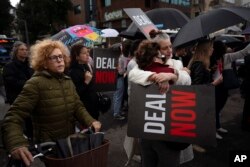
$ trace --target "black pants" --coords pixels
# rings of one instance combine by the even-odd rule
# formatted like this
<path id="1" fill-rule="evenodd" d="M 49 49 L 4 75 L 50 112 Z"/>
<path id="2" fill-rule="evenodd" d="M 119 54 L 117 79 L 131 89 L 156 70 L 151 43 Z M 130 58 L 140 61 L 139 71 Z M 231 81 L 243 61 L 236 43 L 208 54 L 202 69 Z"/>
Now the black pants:
<path id="1" fill-rule="evenodd" d="M 141 139 L 141 143 L 142 161 L 143 167 L 176 167 L 180 166 L 180 150 L 178 150 L 170 149 L 167 142 L 161 141 L 151 140 Z"/>

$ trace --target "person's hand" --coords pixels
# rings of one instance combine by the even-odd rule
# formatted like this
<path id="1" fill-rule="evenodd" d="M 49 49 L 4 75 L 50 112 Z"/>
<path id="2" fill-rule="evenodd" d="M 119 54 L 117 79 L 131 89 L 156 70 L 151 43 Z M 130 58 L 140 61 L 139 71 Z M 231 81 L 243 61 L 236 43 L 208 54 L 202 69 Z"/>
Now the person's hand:
<path id="1" fill-rule="evenodd" d="M 168 82 L 160 82 L 162 83 L 158 83 L 159 89 L 161 94 L 167 93 L 168 89 L 169 91 L 169 87 L 170 87 Z"/>
<path id="2" fill-rule="evenodd" d="M 95 129 L 95 132 L 99 132 L 101 128 L 101 123 L 98 121 L 94 121 L 91 126 Z"/>
<path id="3" fill-rule="evenodd" d="M 91 72 L 87 71 L 85 73 L 85 81 L 83 81 L 87 84 L 89 84 L 92 79 L 93 76 L 92 76 Z"/>
<path id="4" fill-rule="evenodd" d="M 217 79 L 212 82 L 212 85 L 216 86 L 222 83 L 223 81 L 223 76 L 221 74 Z"/>
<path id="5" fill-rule="evenodd" d="M 33 161 L 33 157 L 31 153 L 30 152 L 27 147 L 20 147 L 16 149 L 15 149 L 11 152 L 11 156 L 15 159 L 22 160 L 25 164 L 26 166 L 30 166 Z"/>
<path id="6" fill-rule="evenodd" d="M 160 83 L 172 80 L 172 81 L 176 81 L 178 79 L 176 75 L 172 73 L 157 73 L 159 74 L 154 74 L 154 80 L 156 83 Z"/>

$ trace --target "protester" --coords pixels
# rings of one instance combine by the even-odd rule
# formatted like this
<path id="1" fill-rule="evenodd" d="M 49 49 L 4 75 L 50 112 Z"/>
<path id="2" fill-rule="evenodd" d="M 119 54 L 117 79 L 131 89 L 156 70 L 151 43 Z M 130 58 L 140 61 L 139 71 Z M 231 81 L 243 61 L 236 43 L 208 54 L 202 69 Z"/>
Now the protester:
<path id="1" fill-rule="evenodd" d="M 160 51 L 162 55 L 165 55 L 165 61 L 164 59 L 165 64 L 166 64 L 175 69 L 178 75 L 178 80 L 177 78 L 176 84 L 183 85 L 190 85 L 191 83 L 191 79 L 189 75 L 189 70 L 185 68 L 183 68 L 182 62 L 178 60 L 171 59 L 172 55 L 172 45 L 170 39 L 170 38 L 167 34 L 163 33 L 160 31 L 154 31 L 151 35 L 153 39 L 153 41 L 158 43 L 160 46 Z M 129 81 L 139 84 L 144 85 L 148 85 L 154 83 L 159 83 L 159 90 L 161 93 L 165 93 L 168 88 L 168 84 L 160 84 L 164 82 L 171 80 L 171 75 L 168 73 L 160 73 L 156 74 L 155 72 L 148 71 L 144 71 L 138 68 L 138 66 L 136 66 L 130 71 L 129 76 Z M 168 146 L 173 146 L 173 149 L 180 150 L 178 151 L 183 150 L 181 152 L 181 156 L 183 156 L 186 158 L 180 157 L 180 153 L 180 152 L 174 155 L 179 155 L 179 159 L 178 157 L 174 157 L 174 159 L 180 163 L 183 163 L 189 161 L 193 159 L 193 151 L 191 145 L 182 143 L 184 144 L 179 143 L 175 144 L 171 143 L 173 144 L 168 144 Z M 182 160 L 184 161 L 180 161 L 180 159 Z M 172 163 L 176 163 L 178 162 L 174 162 Z"/>
<path id="2" fill-rule="evenodd" d="M 16 41 L 13 46 L 11 54 L 12 54 L 12 61 L 6 64 L 3 69 L 3 77 L 4 85 L 6 93 L 6 102 L 10 104 L 12 104 L 20 93 L 26 81 L 32 76 L 33 72 L 29 64 L 29 58 L 28 49 L 26 44 L 20 41 Z M 32 137 L 32 126 L 30 118 L 27 118 L 25 121 L 23 126 L 25 127 L 24 130 L 25 135 L 29 138 Z"/>
<path id="3" fill-rule="evenodd" d="M 175 143 L 162 141 L 155 140 L 141 139 L 141 148 L 143 164 L 144 167 L 161 166 L 179 166 L 180 158 L 180 150 L 178 150 L 172 149 L 170 145 L 172 145 Z M 177 79 L 176 71 L 172 68 L 171 68 L 167 65 L 163 64 L 166 63 L 161 59 L 165 59 L 164 58 L 160 52 L 160 47 L 157 43 L 148 41 L 143 41 L 139 46 L 139 47 L 136 54 L 136 60 L 139 68 L 148 71 L 152 71 L 157 73 L 162 72 L 168 73 L 170 77 L 169 83 L 168 81 L 167 81 L 163 83 L 157 83 L 160 84 L 166 84 L 167 88 L 169 85 L 170 80 L 172 83 L 176 81 Z"/>
<path id="4" fill-rule="evenodd" d="M 176 60 L 178 60 L 182 61 L 184 67 L 188 67 L 187 66 L 192 56 L 191 51 L 190 52 L 191 48 L 190 47 L 186 47 L 182 46 L 180 47 L 176 47 L 172 58 Z"/>
<path id="5" fill-rule="evenodd" d="M 128 159 L 128 160 L 125 165 L 126 166 L 130 163 L 132 159 L 138 162 L 141 162 L 141 153 L 140 148 L 138 142 L 139 144 L 139 140 L 138 138 L 128 137 L 126 134 L 124 141 L 124 149 L 127 155 Z M 129 51 L 129 58 L 130 58 L 129 62 L 127 66 L 127 70 L 126 72 L 128 77 L 130 71 L 137 65 L 136 60 L 135 54 L 138 47 L 142 40 L 141 39 L 137 39 L 137 40 L 132 41 Z M 130 94 L 129 95 L 130 91 L 131 84 L 127 79 L 128 89 L 127 87 L 128 99 L 128 106 L 129 108 L 129 104 L 130 98 L 129 100 Z"/>
<path id="6" fill-rule="evenodd" d="M 121 49 L 121 54 L 118 61 L 118 72 L 116 86 L 116 90 L 113 96 L 113 113 L 114 119 L 119 120 L 123 120 L 126 118 L 122 115 L 125 115 L 125 113 L 121 112 L 122 107 L 122 103 L 124 96 L 125 85 L 123 84 L 125 83 L 124 80 L 127 74 L 126 75 L 126 70 L 128 59 L 130 43 L 130 41 L 126 40 L 122 42 Z"/>
<path id="7" fill-rule="evenodd" d="M 18 41 L 14 43 L 12 51 L 12 61 L 6 64 L 3 69 L 3 76 L 4 84 L 6 92 L 7 100 L 8 103 L 12 104 L 18 95 L 21 91 L 26 81 L 32 76 L 33 72 L 33 71 L 30 67 L 28 59 L 29 55 L 28 54 L 28 49 L 25 43 L 21 42 L 22 41 Z"/>
<path id="8" fill-rule="evenodd" d="M 214 41 L 213 44 L 213 52 L 210 58 L 210 72 L 212 76 L 212 81 L 214 81 L 219 78 L 221 77 L 224 68 L 223 65 L 223 57 L 227 50 L 227 46 L 221 41 Z M 228 91 L 224 86 L 223 82 L 220 83 L 217 83 L 219 84 L 215 86 L 215 100 L 216 120 L 216 130 L 217 128 L 216 137 L 218 139 L 223 139 L 223 137 L 219 134 L 222 133 L 226 133 L 229 131 L 221 127 L 221 123 L 220 119 L 221 115 L 221 111 L 225 105 L 228 98 Z"/>
<path id="9" fill-rule="evenodd" d="M 215 86 L 221 83 L 222 83 L 222 75 L 220 75 L 217 79 L 213 81 L 211 75 L 209 67 L 210 67 L 210 56 L 212 55 L 213 51 L 213 41 L 208 39 L 201 39 L 197 44 L 194 49 L 194 53 L 189 63 L 188 68 L 189 68 L 191 72 L 190 77 L 191 75 L 192 85 L 202 85 L 211 84 Z M 196 151 L 201 152 L 205 152 L 206 150 L 202 147 L 198 145 L 193 145 L 193 147 Z"/>
<path id="10" fill-rule="evenodd" d="M 93 71 L 92 67 L 89 63 L 89 53 L 88 48 L 80 44 L 78 44 L 71 47 L 71 66 L 69 72 L 70 75 L 76 87 L 76 90 L 81 100 L 84 104 L 86 108 L 89 113 L 94 119 L 98 120 L 99 115 L 98 102 L 98 98 L 94 85 L 93 75 Z"/>
<path id="11" fill-rule="evenodd" d="M 11 106 L 4 119 L 2 127 L 3 140 L 5 148 L 10 152 L 13 158 L 23 160 L 28 167 L 31 164 L 33 160 L 32 154 L 28 150 L 29 142 L 23 135 L 21 125 L 25 118 L 31 117 L 34 129 L 33 140 L 34 143 L 40 143 L 50 141 L 55 141 L 58 139 L 65 138 L 75 132 L 75 124 L 76 120 L 82 124 L 88 126 L 92 126 L 96 131 L 100 131 L 101 123 L 93 119 L 86 110 L 83 104 L 80 100 L 75 89 L 75 87 L 70 77 L 66 76 L 64 73 L 65 68 L 69 66 L 69 52 L 66 46 L 62 43 L 58 41 L 47 40 L 43 40 L 31 47 L 31 64 L 35 72 L 31 79 L 26 82 L 22 91 Z"/>
<path id="12" fill-rule="evenodd" d="M 249 86 L 250 80 L 249 76 L 250 71 L 249 67 L 250 63 L 249 64 L 250 60 L 249 56 L 250 54 L 250 44 L 248 44 L 245 48 L 239 51 L 232 53 L 228 53 L 224 55 L 224 69 L 228 69 L 232 68 L 231 65 L 231 63 L 237 59 L 239 59 L 244 58 L 245 70 L 245 78 L 244 78 L 241 86 L 244 96 L 245 100 L 244 105 L 242 118 L 242 122 L 241 126 L 243 130 L 245 130 L 249 131 L 250 129 L 250 112 L 249 108 L 250 102 L 249 103 L 250 95 Z"/>

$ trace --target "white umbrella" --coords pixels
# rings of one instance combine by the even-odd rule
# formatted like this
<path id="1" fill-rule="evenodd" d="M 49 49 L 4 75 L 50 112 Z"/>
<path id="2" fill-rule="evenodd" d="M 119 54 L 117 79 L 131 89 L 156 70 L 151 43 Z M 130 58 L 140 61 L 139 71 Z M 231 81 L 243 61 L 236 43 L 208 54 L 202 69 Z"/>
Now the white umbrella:
<path id="1" fill-rule="evenodd" d="M 119 33 L 117 30 L 109 28 L 107 28 L 100 31 L 102 32 L 101 36 L 104 37 L 116 37 L 120 34 Z"/>

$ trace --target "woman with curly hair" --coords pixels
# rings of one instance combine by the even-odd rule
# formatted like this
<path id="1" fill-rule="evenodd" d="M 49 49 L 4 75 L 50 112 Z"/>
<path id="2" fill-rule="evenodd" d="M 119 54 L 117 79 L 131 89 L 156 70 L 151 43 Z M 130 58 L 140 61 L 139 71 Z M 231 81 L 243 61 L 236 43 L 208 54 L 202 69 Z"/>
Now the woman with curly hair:
<path id="1" fill-rule="evenodd" d="M 76 120 L 86 126 L 93 126 L 95 131 L 99 131 L 102 124 L 91 117 L 80 100 L 75 89 L 75 87 L 70 77 L 64 74 L 65 69 L 69 66 L 70 61 L 69 52 L 66 46 L 61 41 L 43 40 L 31 47 L 31 64 L 35 72 L 31 79 L 26 82 L 22 91 L 10 108 L 4 119 L 2 127 L 3 141 L 7 150 L 10 152 L 13 158 L 23 160 L 26 165 L 29 166 L 33 160 L 32 155 L 28 149 L 29 143 L 26 138 L 24 138 L 22 131 L 22 123 L 25 118 L 31 117 L 33 126 L 33 143 L 40 143 L 50 141 L 55 141 L 59 139 L 64 138 L 75 132 L 75 124 Z"/>

